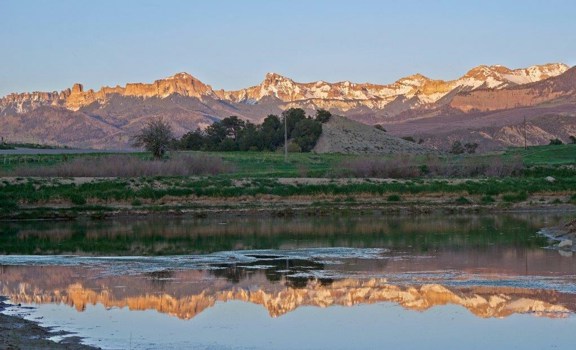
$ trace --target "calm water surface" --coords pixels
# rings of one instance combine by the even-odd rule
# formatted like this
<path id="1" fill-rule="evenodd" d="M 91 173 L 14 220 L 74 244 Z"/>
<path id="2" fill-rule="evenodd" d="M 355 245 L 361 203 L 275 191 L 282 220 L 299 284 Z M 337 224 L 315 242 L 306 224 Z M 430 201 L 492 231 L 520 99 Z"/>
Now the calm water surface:
<path id="1" fill-rule="evenodd" d="M 507 215 L 441 217 L 437 216 L 273 219 L 235 217 L 226 220 L 196 219 L 163 219 L 3 224 L 0 228 L 0 292 L 22 307 L 14 307 L 7 311 L 80 335 L 88 343 L 107 349 L 181 349 L 379 349 L 391 347 L 402 349 L 520 348 L 524 349 L 573 348 L 573 332 L 576 327 L 576 257 L 545 248 L 547 242 L 536 234 L 540 228 L 557 224 L 571 216 L 545 213 Z"/>

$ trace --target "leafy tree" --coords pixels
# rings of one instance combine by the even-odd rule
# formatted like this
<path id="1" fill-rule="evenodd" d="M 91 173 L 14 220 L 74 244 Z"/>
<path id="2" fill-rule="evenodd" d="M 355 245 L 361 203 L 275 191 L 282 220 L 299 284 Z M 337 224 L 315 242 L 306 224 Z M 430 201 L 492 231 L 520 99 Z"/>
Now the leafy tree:
<path id="1" fill-rule="evenodd" d="M 380 124 L 375 124 L 374 127 L 375 128 L 382 131 L 387 132 L 387 130 Z"/>
<path id="2" fill-rule="evenodd" d="M 228 129 L 220 122 L 215 122 L 209 126 L 205 129 L 206 137 L 206 150 L 218 150 L 219 146 L 222 142 L 227 137 L 228 133 Z"/>
<path id="3" fill-rule="evenodd" d="M 317 121 L 310 118 L 305 119 L 301 120 L 296 124 L 294 129 L 292 132 L 292 138 L 295 143 L 299 145 L 302 152 L 308 152 L 312 150 L 321 134 L 322 130 L 322 126 L 320 122 Z"/>
<path id="4" fill-rule="evenodd" d="M 318 109 L 316 112 L 315 120 L 321 123 L 325 123 L 329 121 L 332 115 L 329 111 L 322 109 Z"/>
<path id="5" fill-rule="evenodd" d="M 177 147 L 185 149 L 216 151 L 228 151 L 269 150 L 273 151 L 284 144 L 284 123 L 277 115 L 268 115 L 260 126 L 240 119 L 236 116 L 230 116 L 212 124 L 203 131 L 199 129 L 184 135 L 180 140 L 175 142 Z M 289 146 L 300 151 L 309 151 L 315 146 L 316 142 L 322 131 L 322 125 L 320 121 L 306 116 L 303 109 L 293 108 L 284 112 L 282 116 L 287 123 L 291 141 Z M 329 112 L 324 111 L 317 113 L 321 119 L 326 118 Z"/>
<path id="6" fill-rule="evenodd" d="M 239 133 L 237 143 L 238 141 L 238 146 L 239 150 L 243 151 L 256 150 L 262 150 L 263 148 L 260 135 L 261 132 L 259 131 L 257 126 L 250 122 L 246 122 L 244 128 Z"/>
<path id="7" fill-rule="evenodd" d="M 225 118 L 220 122 L 227 132 L 227 136 L 231 136 L 234 141 L 236 141 L 238 137 L 239 132 L 245 127 L 245 122 L 237 117 L 238 116 L 232 116 Z"/>
<path id="8" fill-rule="evenodd" d="M 569 135 L 569 138 L 571 142 L 571 144 L 576 144 L 576 136 L 571 135 L 570 137 Z"/>
<path id="9" fill-rule="evenodd" d="M 143 147 L 148 151 L 152 153 L 155 158 L 162 158 L 168 149 L 171 142 L 174 137 L 172 131 L 171 126 L 161 118 L 157 118 L 148 122 L 146 126 L 141 130 L 139 134 L 135 135 L 133 139 L 133 146 L 138 147 Z"/>
<path id="10" fill-rule="evenodd" d="M 556 138 L 552 139 L 551 138 L 549 145 L 562 145 L 563 143 L 560 139 Z"/>
<path id="11" fill-rule="evenodd" d="M 181 141 L 180 139 L 179 147 L 183 149 L 194 150 L 202 150 L 206 142 L 206 137 L 202 131 L 198 127 L 195 131 L 189 132 L 182 136 Z"/>
<path id="12" fill-rule="evenodd" d="M 261 142 L 260 149 L 274 150 L 284 143 L 284 136 L 283 125 L 279 117 L 275 115 L 268 115 L 261 126 L 260 132 L 261 134 Z"/>
<path id="13" fill-rule="evenodd" d="M 306 118 L 306 114 L 304 110 L 300 108 L 291 108 L 286 110 L 282 113 L 282 117 L 286 120 L 287 129 L 288 133 L 288 138 L 292 138 L 292 132 L 298 122 Z M 284 119 L 281 123 L 284 125 Z M 284 132 L 283 128 L 281 132 Z"/>

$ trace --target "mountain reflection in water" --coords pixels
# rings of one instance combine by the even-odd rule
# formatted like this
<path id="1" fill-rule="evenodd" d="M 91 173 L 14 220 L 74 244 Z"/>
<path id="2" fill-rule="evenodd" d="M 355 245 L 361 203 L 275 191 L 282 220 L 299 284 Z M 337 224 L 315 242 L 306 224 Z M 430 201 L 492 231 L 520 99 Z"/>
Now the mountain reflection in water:
<path id="1" fill-rule="evenodd" d="M 28 266 L 2 266 L 0 270 L 0 294 L 8 296 L 13 303 L 63 303 L 82 311 L 89 305 L 100 304 L 107 308 L 127 308 L 131 310 L 155 310 L 184 319 L 190 319 L 219 302 L 244 301 L 264 306 L 272 317 L 281 316 L 301 306 L 327 307 L 336 305 L 347 306 L 385 302 L 393 302 L 411 310 L 424 311 L 434 306 L 450 304 L 463 306 L 479 318 L 504 317 L 518 313 L 531 313 L 538 316 L 553 317 L 565 317 L 576 312 L 576 292 L 568 287 L 574 277 L 526 275 L 522 266 L 516 275 L 513 266 L 509 266 L 505 273 L 495 274 L 495 269 L 487 273 L 477 269 L 473 261 L 459 265 L 459 270 L 470 270 L 472 274 L 439 269 L 447 261 L 451 261 L 454 256 L 447 258 L 441 255 L 413 257 L 399 256 L 383 251 L 373 256 L 346 258 L 287 258 L 271 255 L 266 251 L 260 254 L 246 253 L 253 261 L 223 263 L 217 260 L 201 269 L 161 270 L 156 266 L 150 272 L 140 258 L 117 261 L 106 259 L 91 266 L 60 266 L 56 265 Z M 554 260 L 552 250 L 541 256 L 537 254 L 528 259 L 535 265 Z M 127 274 L 110 273 L 109 269 L 123 263 L 133 273 Z M 574 266 L 567 265 L 560 268 L 562 274 L 575 275 Z M 566 291 L 557 290 L 554 284 L 567 283 Z M 305 254 L 294 250 L 293 254 Z"/>

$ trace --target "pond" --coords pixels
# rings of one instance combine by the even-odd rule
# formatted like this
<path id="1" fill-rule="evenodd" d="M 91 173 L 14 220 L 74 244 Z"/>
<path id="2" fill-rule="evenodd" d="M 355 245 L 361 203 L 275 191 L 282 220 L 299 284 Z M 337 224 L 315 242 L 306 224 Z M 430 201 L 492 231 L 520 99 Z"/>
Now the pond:
<path id="1" fill-rule="evenodd" d="M 540 228 L 560 223 L 570 217 L 556 212 L 473 216 L 381 216 L 292 218 L 232 217 L 225 219 L 157 218 L 92 221 L 3 223 L 0 230 L 0 294 L 21 305 L 7 311 L 80 336 L 84 343 L 108 349 L 272 349 L 379 349 L 391 347 L 402 349 L 490 348 L 573 348 L 571 336 L 576 326 L 576 257 L 545 248 L 547 241 L 536 233 Z"/>

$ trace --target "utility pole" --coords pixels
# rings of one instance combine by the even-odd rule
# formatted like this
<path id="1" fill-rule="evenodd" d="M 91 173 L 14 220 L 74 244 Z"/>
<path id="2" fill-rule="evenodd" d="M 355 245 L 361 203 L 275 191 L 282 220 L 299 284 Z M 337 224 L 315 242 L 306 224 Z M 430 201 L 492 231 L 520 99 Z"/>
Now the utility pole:
<path id="1" fill-rule="evenodd" d="M 287 135 L 287 115 L 285 115 L 284 118 L 284 140 L 285 141 L 284 148 L 284 160 L 286 164 L 288 161 L 288 148 L 287 150 L 288 145 L 287 140 L 288 140 Z"/>

